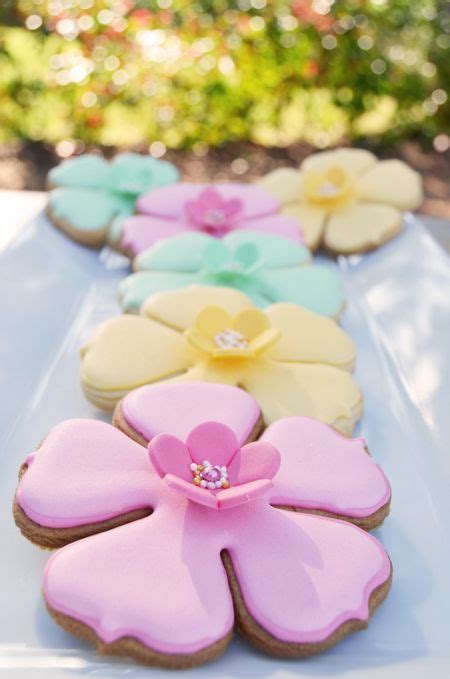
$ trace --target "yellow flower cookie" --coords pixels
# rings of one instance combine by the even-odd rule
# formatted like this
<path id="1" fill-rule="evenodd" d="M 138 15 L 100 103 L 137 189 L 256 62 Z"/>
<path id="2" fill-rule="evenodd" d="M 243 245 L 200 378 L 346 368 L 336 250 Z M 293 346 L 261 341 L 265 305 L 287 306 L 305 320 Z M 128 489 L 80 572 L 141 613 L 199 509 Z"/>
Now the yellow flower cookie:
<path id="1" fill-rule="evenodd" d="M 315 250 L 321 243 L 327 249 L 335 253 L 349 254 L 369 251 L 389 240 L 401 231 L 403 223 L 402 211 L 418 209 L 423 199 L 421 176 L 401 161 L 396 159 L 379 161 L 372 153 L 362 149 L 345 148 L 313 154 L 304 161 L 299 170 L 291 168 L 279 168 L 263 177 L 258 183 L 262 188 L 276 196 L 283 206 L 282 212 L 298 219 L 301 223 L 303 235 L 307 246 Z"/>
<path id="2" fill-rule="evenodd" d="M 202 286 L 191 286 L 185 289 L 159 293 L 149 298 L 143 306 L 140 315 L 121 315 L 100 325 L 81 353 L 81 380 L 87 398 L 101 408 L 110 409 L 133 388 L 167 379 L 179 381 L 207 381 L 238 385 L 253 395 L 259 403 L 266 423 L 291 415 L 305 415 L 322 421 L 347 434 L 351 433 L 362 409 L 361 394 L 351 374 L 355 359 L 355 347 L 350 338 L 334 321 L 289 303 L 276 303 L 262 311 L 254 307 L 246 295 L 236 289 Z"/>

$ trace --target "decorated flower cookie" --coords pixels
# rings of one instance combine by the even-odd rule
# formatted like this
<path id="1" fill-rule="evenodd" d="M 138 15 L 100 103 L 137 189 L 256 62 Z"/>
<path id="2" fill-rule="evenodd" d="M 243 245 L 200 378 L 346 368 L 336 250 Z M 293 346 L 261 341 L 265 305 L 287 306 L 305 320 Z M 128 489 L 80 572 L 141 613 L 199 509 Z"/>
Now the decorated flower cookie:
<path id="1" fill-rule="evenodd" d="M 344 301 L 342 288 L 339 277 L 330 269 L 312 264 L 308 249 L 280 236 L 245 230 L 230 232 L 221 241 L 203 232 L 188 233 L 161 241 L 135 258 L 133 265 L 137 272 L 124 279 L 119 285 L 119 294 L 122 306 L 127 311 L 137 311 L 146 299 L 155 292 L 181 288 L 193 283 L 234 287 L 245 292 L 257 306 L 265 306 L 275 301 L 287 301 L 303 306 L 317 313 L 334 317 L 338 316 Z"/>
<path id="2" fill-rule="evenodd" d="M 298 243 L 302 242 L 299 224 L 296 218 L 279 214 L 280 204 L 276 198 L 255 185 L 233 182 L 210 185 L 185 183 L 181 182 L 152 191 L 140 197 L 137 203 L 138 214 L 131 217 L 123 223 L 122 248 L 134 256 L 152 246 L 160 239 L 179 235 L 188 232 L 196 231 L 220 238 L 235 230 L 248 229 L 265 233 L 274 233 L 291 239 Z"/>
<path id="3" fill-rule="evenodd" d="M 372 153 L 362 149 L 345 148 L 313 154 L 304 161 L 298 171 L 292 168 L 279 168 L 259 180 L 258 185 L 277 197 L 284 206 L 283 213 L 297 218 L 301 221 L 304 238 L 308 247 L 315 249 L 321 244 L 331 252 L 347 254 L 364 252 L 376 248 L 396 235 L 402 228 L 402 211 L 417 209 L 423 200 L 421 176 L 399 160 L 378 161 Z"/>
<path id="4" fill-rule="evenodd" d="M 388 513 L 391 492 L 386 477 L 366 452 L 363 439 L 347 439 L 319 422 L 302 417 L 285 418 L 270 426 L 259 441 L 247 442 L 260 416 L 256 402 L 241 390 L 225 385 L 187 383 L 144 387 L 129 395 L 121 406 L 130 426 L 152 438 L 147 449 L 110 425 L 94 420 L 69 420 L 52 429 L 38 450 L 27 457 L 15 501 L 15 520 L 25 535 L 40 546 L 63 546 L 49 559 L 45 571 L 43 592 L 49 612 L 64 629 L 93 643 L 104 653 L 130 656 L 141 662 L 173 668 L 188 667 L 210 660 L 226 649 L 235 627 L 254 645 L 276 656 L 297 657 L 317 653 L 340 641 L 347 634 L 366 627 L 369 617 L 389 592 L 391 564 L 381 543 L 357 526 L 376 527 Z"/>
<path id="5" fill-rule="evenodd" d="M 346 433 L 351 433 L 362 409 L 362 397 L 350 373 L 355 360 L 355 348 L 352 341 L 335 322 L 292 304 L 282 303 L 271 305 L 264 311 L 255 308 L 245 294 L 232 288 L 191 286 L 182 290 L 159 293 L 149 298 L 142 307 L 140 315 L 125 314 L 107 321 L 98 327 L 82 351 L 81 366 L 81 381 L 87 398 L 101 408 L 110 409 L 132 388 L 170 378 L 177 381 L 196 380 L 240 385 L 257 399 L 267 423 L 288 415 L 307 415 L 332 425 Z"/>
<path id="6" fill-rule="evenodd" d="M 134 153 L 118 154 L 111 163 L 98 156 L 88 154 L 65 161 L 50 172 L 48 179 L 49 185 L 52 189 L 49 195 L 48 212 L 54 224 L 76 241 L 93 246 L 101 246 L 107 241 L 115 244 L 120 238 L 122 220 L 134 212 L 136 200 L 142 193 L 177 181 L 179 174 L 175 166 L 170 163 Z"/>

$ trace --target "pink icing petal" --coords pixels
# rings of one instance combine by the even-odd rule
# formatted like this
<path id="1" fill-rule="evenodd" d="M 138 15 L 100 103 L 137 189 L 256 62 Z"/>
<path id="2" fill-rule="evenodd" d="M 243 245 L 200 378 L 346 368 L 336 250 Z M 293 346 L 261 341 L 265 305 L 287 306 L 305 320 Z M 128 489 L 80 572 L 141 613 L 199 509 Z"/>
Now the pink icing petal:
<path id="1" fill-rule="evenodd" d="M 181 494 L 188 499 L 198 504 L 214 509 L 218 509 L 218 501 L 215 493 L 205 488 L 200 488 L 192 483 L 192 474 L 190 483 L 171 474 L 167 474 L 164 478 L 165 483 L 173 490 Z"/>
<path id="2" fill-rule="evenodd" d="M 172 474 L 185 480 L 192 483 L 193 476 L 189 466 L 192 462 L 187 446 L 181 440 L 170 434 L 158 434 L 149 444 L 148 449 L 151 460 L 158 474 L 163 478 L 168 474 Z"/>
<path id="3" fill-rule="evenodd" d="M 16 496 L 19 505 L 30 519 L 43 526 L 58 528 L 75 526 L 98 522 L 140 508 L 155 507 L 159 502 L 164 485 L 152 469 L 146 450 L 110 425 L 99 421 L 81 419 L 66 421 L 53 428 L 37 451 L 28 456 L 26 461 L 28 468 L 20 482 Z"/>
<path id="4" fill-rule="evenodd" d="M 197 528 L 203 522 L 194 516 L 190 521 L 191 510 L 188 502 L 180 501 L 168 510 L 158 509 L 153 515 L 142 520 L 71 544 L 55 553 L 47 563 L 44 582 L 44 597 L 55 610 L 88 624 L 106 642 L 111 642 L 123 636 L 132 636 L 153 649 L 162 653 L 194 653 L 222 639 L 231 631 L 233 624 L 233 608 L 227 580 L 214 534 L 209 535 L 209 526 L 205 518 L 204 524 L 208 529 L 199 542 Z"/>
<path id="5" fill-rule="evenodd" d="M 356 517 L 369 516 L 390 500 L 390 487 L 386 477 L 365 449 L 363 440 L 346 438 L 327 425 L 305 417 L 289 417 L 273 423 L 263 435 L 262 440 L 271 443 L 281 452 L 281 466 L 274 480 L 274 485 L 270 495 L 270 502 L 274 504 L 325 510 L 332 513 Z"/>
<path id="6" fill-rule="evenodd" d="M 220 192 L 223 198 L 228 201 L 234 198 L 238 198 L 242 203 L 242 215 L 243 219 L 250 219 L 272 214 L 278 211 L 280 206 L 278 200 L 273 196 L 267 193 L 259 187 L 255 185 L 236 182 L 229 182 L 227 183 L 220 183 L 215 185 Z"/>
<path id="7" fill-rule="evenodd" d="M 217 493 L 216 498 L 218 508 L 225 510 L 242 504 L 254 499 L 267 493 L 273 483 L 267 479 L 259 479 L 242 485 L 234 486 L 228 489 L 221 490 Z"/>
<path id="8" fill-rule="evenodd" d="M 187 201 L 196 199 L 199 193 L 205 188 L 205 184 L 194 184 L 186 182 L 179 182 L 166 186 L 157 188 L 140 196 L 137 202 L 137 208 L 138 212 L 167 219 L 181 219 L 184 215 L 185 205 Z"/>
<path id="9" fill-rule="evenodd" d="M 246 220 L 245 223 L 241 223 L 241 228 L 246 228 L 264 233 L 275 234 L 285 237 L 303 245 L 304 241 L 300 223 L 294 218 L 280 214 L 275 214 L 262 217 Z"/>
<path id="10" fill-rule="evenodd" d="M 239 447 L 239 442 L 232 430 L 221 422 L 204 422 L 191 431 L 186 441 L 190 455 L 194 462 L 201 463 L 206 460 L 213 465 L 227 465 Z"/>
<path id="11" fill-rule="evenodd" d="M 136 256 L 162 239 L 179 235 L 185 232 L 185 226 L 179 222 L 146 215 L 135 215 L 126 219 L 122 225 L 122 230 L 121 245 L 132 253 L 133 256 Z"/>
<path id="12" fill-rule="evenodd" d="M 258 501 L 238 508 L 239 515 L 234 517 L 235 510 L 218 513 L 228 518 L 233 534 L 228 548 L 249 614 L 268 632 L 284 642 L 299 643 L 321 642 L 332 634 L 342 623 L 352 619 L 368 620 L 368 600 L 372 591 L 388 579 L 390 572 L 390 564 L 387 554 L 375 538 L 350 523 L 316 516 L 270 508 Z"/>
<path id="13" fill-rule="evenodd" d="M 139 198 L 137 204 L 138 212 L 171 219 L 178 219 L 183 216 L 186 202 L 197 199 L 199 195 L 208 185 L 181 182 L 155 189 Z M 254 185 L 235 182 L 211 184 L 225 200 L 238 199 L 242 202 L 242 213 L 245 220 L 275 213 L 279 208 L 279 204 L 276 198 Z"/>
<path id="14" fill-rule="evenodd" d="M 193 381 L 182 383 L 164 383 L 141 387 L 129 393 L 122 402 L 122 413 L 128 423 L 148 441 L 157 434 L 167 432 L 185 441 L 188 435 L 196 426 L 204 421 L 206 416 L 211 420 L 223 423 L 233 430 L 239 442 L 239 446 L 245 443 L 253 429 L 260 415 L 260 410 L 254 398 L 242 389 L 227 385 Z"/>
<path id="15" fill-rule="evenodd" d="M 280 455 L 277 449 L 270 443 L 263 441 L 258 441 L 246 445 L 236 453 L 228 467 L 228 472 L 231 485 L 242 484 L 259 479 L 272 479 L 278 471 L 280 464 Z"/>

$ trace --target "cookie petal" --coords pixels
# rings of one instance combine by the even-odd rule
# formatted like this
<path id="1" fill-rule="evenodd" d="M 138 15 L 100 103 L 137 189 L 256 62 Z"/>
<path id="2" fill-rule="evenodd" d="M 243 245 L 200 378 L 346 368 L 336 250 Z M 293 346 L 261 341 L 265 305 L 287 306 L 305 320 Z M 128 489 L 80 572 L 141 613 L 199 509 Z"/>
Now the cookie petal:
<path id="1" fill-rule="evenodd" d="M 281 458 L 281 466 L 273 481 L 274 485 L 270 495 L 271 504 L 291 507 L 321 510 L 337 515 L 354 518 L 370 516 L 390 501 L 390 489 L 388 481 L 382 471 L 366 451 L 364 439 L 350 439 L 339 434 L 333 429 L 318 421 L 302 417 L 293 417 L 280 420 L 272 424 L 263 435 L 262 440 L 271 443 L 279 450 Z"/>
<path id="2" fill-rule="evenodd" d="M 366 171 L 377 163 L 376 156 L 367 150 L 355 148 L 343 148 L 341 149 L 333 150 L 316 153 L 309 156 L 304 160 L 301 166 L 301 172 L 310 170 L 319 171 L 323 171 L 330 167 L 337 165 L 343 167 L 351 172 L 357 178 L 361 173 Z"/>
<path id="3" fill-rule="evenodd" d="M 140 271 L 127 277 L 121 281 L 118 288 L 121 307 L 126 311 L 133 312 L 138 312 L 144 302 L 151 296 L 158 292 L 182 288 L 196 282 L 196 278 L 195 274 L 157 271 Z"/>
<path id="4" fill-rule="evenodd" d="M 153 515 L 142 520 L 70 545 L 58 551 L 48 562 L 44 582 L 44 596 L 57 620 L 59 613 L 90 627 L 104 643 L 111 643 L 124 637 L 131 637 L 149 649 L 164 656 L 178 654 L 189 655 L 204 651 L 218 642 L 224 641 L 211 655 L 216 655 L 225 648 L 233 625 L 233 608 L 227 580 L 214 540 L 197 541 L 195 524 L 188 528 L 189 518 L 188 502 L 180 497 L 178 504 L 172 506 L 170 512 L 157 510 Z M 159 657 L 156 662 L 164 664 L 168 659 Z"/>
<path id="5" fill-rule="evenodd" d="M 190 381 L 182 383 L 164 382 L 134 390 L 125 397 L 121 405 L 123 415 L 128 424 L 148 441 L 157 434 L 165 432 L 170 433 L 185 441 L 189 433 L 199 424 L 205 421 L 205 412 L 210 420 L 223 423 L 232 429 L 237 437 L 240 445 L 245 443 L 256 426 L 260 413 L 257 403 L 250 395 L 241 389 L 223 384 Z M 174 411 L 178 416 L 173 417 Z"/>
<path id="6" fill-rule="evenodd" d="M 303 243 L 303 232 L 301 223 L 293 216 L 279 213 L 271 215 L 247 219 L 239 223 L 239 227 L 241 227 L 267 234 L 277 234 L 294 242 L 299 245 Z"/>
<path id="7" fill-rule="evenodd" d="M 373 202 L 391 205 L 401 210 L 416 210 L 423 201 L 423 192 L 421 175 L 399 159 L 379 161 L 360 177 L 356 185 L 357 194 L 363 202 Z"/>
<path id="8" fill-rule="evenodd" d="M 205 184 L 193 184 L 185 182 L 180 182 L 166 187 L 156 189 L 140 197 L 138 201 L 138 210 L 145 214 L 172 219 L 185 219 L 185 210 L 186 202 L 194 200 L 209 186 Z M 214 189 L 219 193 L 221 197 L 228 201 L 237 198 L 242 202 L 242 217 L 248 219 L 273 213 L 277 211 L 279 205 L 276 198 L 254 185 L 232 182 L 214 184 Z"/>
<path id="9" fill-rule="evenodd" d="M 311 256 L 309 250 L 302 245 L 293 243 L 282 236 L 271 233 L 266 233 L 249 229 L 236 230 L 227 235 L 223 240 L 233 251 L 243 244 L 250 243 L 256 247 L 259 255 L 263 261 L 266 268 L 277 268 L 292 267 L 304 264 L 311 260 Z"/>
<path id="10" fill-rule="evenodd" d="M 308 266 L 267 270 L 261 280 L 261 293 L 272 301 L 282 300 L 298 305 L 318 314 L 336 318 L 344 306 L 344 296 L 341 281 L 338 275 L 333 271 L 323 266 Z"/>
<path id="11" fill-rule="evenodd" d="M 232 317 L 240 311 L 252 307 L 250 300 L 246 295 L 239 291 L 224 287 L 219 287 L 192 285 L 185 289 L 159 293 L 147 300 L 141 312 L 148 317 L 157 320 L 166 325 L 182 331 L 194 326 L 197 317 L 201 310 L 208 306 L 217 306 L 222 308 Z"/>
<path id="12" fill-rule="evenodd" d="M 319 246 L 321 239 L 325 223 L 327 213 L 324 209 L 300 202 L 294 202 L 284 206 L 282 212 L 286 215 L 296 219 L 300 225 L 301 231 L 305 245 L 313 251 Z"/>
<path id="13" fill-rule="evenodd" d="M 349 523 L 281 510 L 271 509 L 246 515 L 246 521 L 241 522 L 228 551 L 239 589 L 235 585 L 232 589 L 235 601 L 238 624 L 247 636 L 259 646 L 268 647 L 277 642 L 277 652 L 291 656 L 321 651 L 338 640 L 330 637 L 347 621 L 362 621 L 358 628 L 364 628 L 370 614 L 369 600 L 372 592 L 384 584 L 385 588 L 378 598 L 377 605 L 387 593 L 391 570 L 389 559 L 381 544 L 372 536 Z M 311 644 L 321 644 L 316 649 L 307 647 Z M 263 629 L 258 631 L 253 620 Z M 289 646 L 283 648 L 283 642 Z"/>
<path id="14" fill-rule="evenodd" d="M 309 365 L 303 364 L 278 363 L 260 360 L 260 364 L 254 361 L 236 381 L 254 396 L 261 408 L 265 423 L 269 424 L 280 418 L 292 415 L 301 415 L 313 418 L 329 424 L 345 434 L 351 434 L 355 424 L 361 413 L 362 405 L 362 397 L 354 380 L 348 372 L 334 367 L 317 363 Z"/>
<path id="15" fill-rule="evenodd" d="M 93 154 L 85 154 L 78 157 L 65 160 L 49 172 L 48 179 L 49 185 L 53 186 L 100 189 L 107 187 L 109 172 L 109 163 L 101 157 Z"/>
<path id="16" fill-rule="evenodd" d="M 273 326 L 281 331 L 281 338 L 269 351 L 270 357 L 277 361 L 330 364 L 345 369 L 352 369 L 356 355 L 356 348 L 350 337 L 332 320 L 290 303 L 278 303 L 267 308 L 266 312 Z"/>
<path id="17" fill-rule="evenodd" d="M 81 377 L 83 386 L 102 392 L 129 390 L 135 387 L 160 380 L 187 369 L 190 364 L 190 358 L 188 346 L 181 335 L 173 330 L 141 316 L 123 315 L 108 321 L 99 326 L 90 340 L 82 350 L 81 365 Z"/>
<path id="18" fill-rule="evenodd" d="M 134 215 L 123 221 L 122 226 L 121 245 L 134 256 L 138 255 L 154 245 L 162 239 L 169 238 L 182 234 L 184 229 L 183 225 L 178 221 L 161 218 L 148 215 Z"/>
<path id="19" fill-rule="evenodd" d="M 53 528 L 66 528 L 101 522 L 137 509 L 154 507 L 157 502 L 157 490 L 161 485 L 150 465 L 146 449 L 132 441 L 118 430 L 103 422 L 85 419 L 66 421 L 53 428 L 37 451 L 30 454 L 26 461 L 27 469 L 20 481 L 16 497 L 18 504 L 28 518 L 41 526 Z"/>
<path id="20" fill-rule="evenodd" d="M 282 205 L 296 201 L 299 197 L 301 180 L 299 171 L 294 168 L 283 167 L 278 168 L 264 176 L 256 182 L 256 185 L 275 196 Z"/>
<path id="21" fill-rule="evenodd" d="M 106 230 L 112 220 L 122 210 L 122 204 L 109 194 L 95 189 L 59 188 L 51 191 L 49 195 L 49 209 L 51 217 L 57 221 L 63 220 L 68 226 L 87 233 Z"/>
<path id="22" fill-rule="evenodd" d="M 349 254 L 368 251 L 379 246 L 392 238 L 400 232 L 403 226 L 403 220 L 401 212 L 393 206 L 373 203 L 356 203 L 335 214 L 331 215 L 326 227 L 323 239 L 326 247 L 334 252 Z"/>
<path id="23" fill-rule="evenodd" d="M 192 232 L 190 233 L 183 233 L 174 237 L 161 240 L 152 247 L 147 249 L 139 254 L 133 262 L 133 267 L 137 270 L 141 270 L 185 272 L 193 273 L 201 269 L 204 263 L 205 252 L 211 244 L 219 244 L 222 242 L 206 234 L 199 232 Z M 139 217 L 134 217 L 133 219 L 139 219 Z M 148 219 L 146 216 L 141 219 Z"/>

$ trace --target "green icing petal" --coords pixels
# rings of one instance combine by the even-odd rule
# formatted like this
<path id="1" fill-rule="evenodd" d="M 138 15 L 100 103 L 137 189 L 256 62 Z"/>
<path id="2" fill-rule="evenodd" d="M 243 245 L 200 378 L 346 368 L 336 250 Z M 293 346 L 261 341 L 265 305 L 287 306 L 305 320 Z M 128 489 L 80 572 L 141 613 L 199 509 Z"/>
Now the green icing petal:
<path id="1" fill-rule="evenodd" d="M 189 274 L 156 272 L 137 272 L 125 278 L 119 285 L 119 297 L 122 308 L 126 311 L 130 311 L 137 312 L 148 297 L 157 292 L 182 288 L 196 282 L 195 275 Z"/>
<path id="2" fill-rule="evenodd" d="M 223 239 L 226 244 L 234 250 L 244 243 L 251 243 L 257 248 L 260 258 L 263 259 L 266 267 L 271 268 L 293 266 L 306 263 L 312 258 L 307 248 L 281 236 L 274 234 L 269 234 L 248 230 L 234 230 Z"/>
<path id="3" fill-rule="evenodd" d="M 109 163 L 99 156 L 91 154 L 88 154 L 66 160 L 49 172 L 48 179 L 50 184 L 56 186 L 100 189 L 107 186 L 109 171 Z"/>
<path id="4" fill-rule="evenodd" d="M 204 253 L 212 242 L 220 242 L 206 234 L 198 232 L 194 232 L 168 238 L 160 241 L 150 248 L 141 253 L 136 257 L 135 262 L 136 268 L 140 270 L 152 270 L 186 272 L 194 272 L 202 269 Z"/>
<path id="5" fill-rule="evenodd" d="M 231 264 L 232 255 L 228 247 L 220 240 L 212 238 L 211 239 L 203 253 L 202 266 L 203 267 L 212 272 L 219 272 Z"/>
<path id="6" fill-rule="evenodd" d="M 344 303 L 344 298 L 342 286 L 339 276 L 335 272 L 320 266 L 307 266 L 266 271 L 261 279 L 261 292 L 274 302 L 279 301 L 291 302 L 325 316 L 337 316 Z"/>
<path id="7" fill-rule="evenodd" d="M 68 221 L 71 225 L 80 230 L 93 231 L 102 230 L 106 228 L 117 213 L 117 206 L 116 202 L 109 194 L 99 191 L 88 189 L 59 188 L 50 192 L 49 199 L 49 203 L 52 211 L 56 218 L 64 219 Z"/>
<path id="8" fill-rule="evenodd" d="M 179 173 L 175 166 L 165 161 L 158 160 L 149 156 L 131 153 L 117 155 L 110 165 L 107 183 L 110 190 L 119 193 L 127 194 L 136 198 L 140 195 L 152 189 L 175 182 L 179 177 Z"/>

